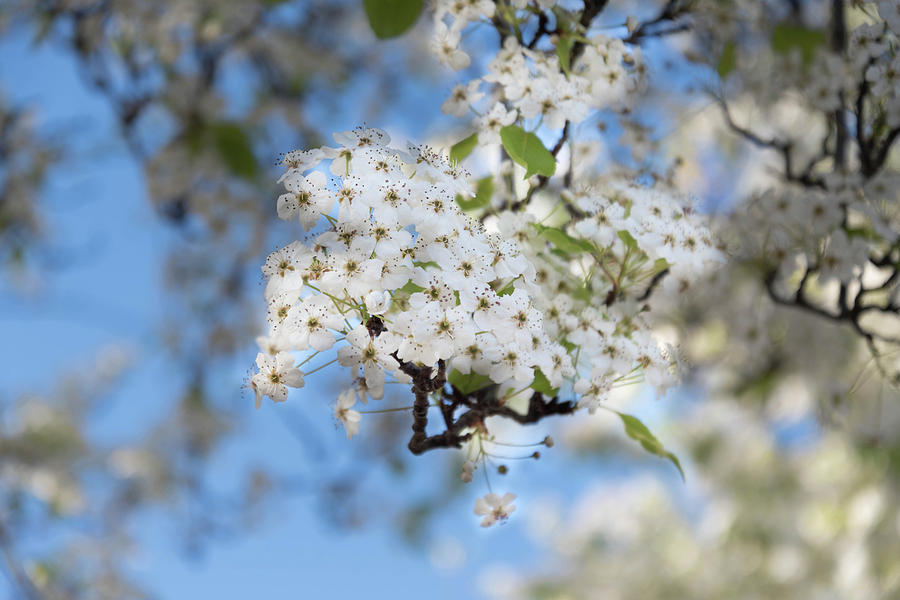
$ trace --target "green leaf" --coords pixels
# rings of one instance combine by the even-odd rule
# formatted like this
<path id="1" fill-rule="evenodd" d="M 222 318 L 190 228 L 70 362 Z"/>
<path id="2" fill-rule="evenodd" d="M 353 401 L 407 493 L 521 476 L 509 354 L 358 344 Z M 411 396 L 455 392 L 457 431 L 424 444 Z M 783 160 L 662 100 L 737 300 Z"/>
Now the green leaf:
<path id="1" fill-rule="evenodd" d="M 549 152 L 535 133 L 525 131 L 517 125 L 510 125 L 501 128 L 500 135 L 503 146 L 511 158 L 526 169 L 525 179 L 537 173 L 549 177 L 555 173 L 556 163 L 554 156 Z"/>
<path id="2" fill-rule="evenodd" d="M 557 249 L 569 255 L 595 251 L 595 246 L 586 240 L 578 239 L 574 238 L 561 229 L 546 226 L 539 224 L 532 224 L 542 237 L 553 244 Z"/>
<path id="3" fill-rule="evenodd" d="M 869 241 L 876 242 L 883 239 L 873 228 L 860 225 L 859 227 L 846 228 L 847 237 L 852 238 L 857 237 Z"/>
<path id="4" fill-rule="evenodd" d="M 494 187 L 493 179 L 490 175 L 479 180 L 476 185 L 476 196 L 470 200 L 464 199 L 461 195 L 457 195 L 456 200 L 460 207 L 464 211 L 473 211 L 488 206 L 492 198 Z"/>
<path id="5" fill-rule="evenodd" d="M 418 19 L 423 10 L 425 0 L 363 0 L 364 8 L 371 28 L 378 38 L 383 39 L 395 37 L 400 35 L 412 27 Z"/>
<path id="6" fill-rule="evenodd" d="M 559 388 L 553 388 L 547 378 L 538 367 L 535 371 L 535 375 L 534 380 L 531 385 L 531 388 L 549 398 L 555 397 L 557 395 Z"/>
<path id="7" fill-rule="evenodd" d="M 666 450 L 662 444 L 639 419 L 631 415 L 615 411 L 621 419 L 625 428 L 625 433 L 632 439 L 640 443 L 645 450 L 653 454 L 669 460 L 676 466 L 684 482 L 685 478 L 684 472 L 677 457 L 672 453 Z"/>
<path id="8" fill-rule="evenodd" d="M 569 36 L 561 36 L 556 45 L 556 51 L 559 61 L 560 66 L 567 76 L 570 72 L 570 64 L 571 50 L 575 40 Z"/>
<path id="9" fill-rule="evenodd" d="M 488 376 L 472 372 L 468 374 L 463 374 L 454 369 L 452 370 L 446 380 L 462 394 L 467 395 L 471 393 L 494 383 Z"/>
<path id="10" fill-rule="evenodd" d="M 424 289 L 416 284 L 410 279 L 405 285 L 398 289 L 398 291 L 409 294 L 414 294 L 412 293 L 420 292 Z"/>
<path id="11" fill-rule="evenodd" d="M 717 71 L 721 79 L 726 79 L 729 74 L 736 68 L 736 46 L 734 42 L 730 41 L 725 44 L 717 65 Z"/>
<path id="12" fill-rule="evenodd" d="M 624 244 L 626 248 L 632 250 L 636 250 L 638 247 L 637 241 L 635 239 L 627 230 L 617 231 L 617 235 Z"/>
<path id="13" fill-rule="evenodd" d="M 212 124 L 210 129 L 214 146 L 230 171 L 236 175 L 249 179 L 253 178 L 257 175 L 258 166 L 249 138 L 241 127 L 237 123 L 224 121 Z"/>
<path id="14" fill-rule="evenodd" d="M 572 297 L 578 300 L 584 301 L 589 303 L 594 295 L 594 291 L 590 287 L 588 284 L 581 285 L 571 292 Z"/>
<path id="15" fill-rule="evenodd" d="M 515 290 L 515 281 L 520 277 L 516 277 L 508 283 L 496 293 L 499 296 L 511 295 Z"/>
<path id="16" fill-rule="evenodd" d="M 805 64 L 809 64 L 814 56 L 817 49 L 825 43 L 826 39 L 822 31 L 781 23 L 774 28 L 772 38 L 772 46 L 774 51 L 781 54 L 786 54 L 796 49 L 800 49 Z"/>
<path id="17" fill-rule="evenodd" d="M 458 163 L 468 156 L 474 149 L 477 145 L 478 139 L 478 134 L 476 132 L 453 145 L 450 150 L 449 156 L 451 163 Z"/>

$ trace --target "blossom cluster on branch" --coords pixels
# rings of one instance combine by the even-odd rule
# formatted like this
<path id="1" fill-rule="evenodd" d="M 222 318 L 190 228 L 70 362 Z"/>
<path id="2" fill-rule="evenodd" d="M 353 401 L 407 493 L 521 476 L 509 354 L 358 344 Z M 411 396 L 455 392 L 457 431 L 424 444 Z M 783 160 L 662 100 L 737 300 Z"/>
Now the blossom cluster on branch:
<path id="1" fill-rule="evenodd" d="M 688 199 L 663 185 L 572 170 L 557 178 L 557 157 L 573 126 L 595 110 L 621 104 L 628 93 L 638 91 L 643 74 L 639 49 L 611 37 L 585 37 L 584 15 L 554 8 L 557 32 L 550 35 L 545 14 L 532 43 L 525 43 L 517 27 L 534 16 L 535 7 L 476 2 L 438 4 L 433 48 L 444 62 L 457 69 L 469 65 L 459 46 L 461 23 L 489 22 L 505 39 L 486 76 L 458 86 L 444 104 L 445 111 L 460 115 L 471 109 L 478 115 L 468 148 L 452 147 L 450 157 L 426 147 L 392 148 L 387 133 L 366 127 L 333 135 L 337 144 L 287 153 L 277 209 L 280 218 L 299 222 L 308 235 L 270 254 L 264 266 L 269 325 L 251 382 L 258 406 L 263 396 L 285 401 L 289 387 L 302 387 L 310 374 L 334 362 L 350 369 L 352 386 L 338 397 L 334 412 L 351 438 L 359 432 L 365 414 L 409 410 L 413 420 L 409 449 L 416 455 L 435 448 L 465 448 L 464 481 L 492 457 L 484 444 L 495 440 L 489 419 L 502 418 L 529 425 L 549 416 L 601 409 L 612 388 L 646 381 L 662 392 L 679 380 L 678 350 L 653 335 L 656 296 L 683 293 L 719 256 L 705 222 Z M 374 410 L 356 409 L 356 403 L 384 397 L 387 383 L 408 384 L 414 400 L 411 406 Z M 477 146 L 480 152 L 502 152 L 498 171 L 475 181 L 459 164 Z M 486 527 L 511 513 L 511 497 L 490 493 L 475 506 Z M 679 463 L 635 417 L 619 414 L 628 433 L 650 451 Z M 539 136 L 561 128 L 564 135 L 550 152 Z M 337 357 L 309 368 L 305 365 L 337 344 Z M 486 114 L 476 112 L 484 84 L 490 87 Z M 297 363 L 294 352 L 306 353 Z"/>
<path id="2" fill-rule="evenodd" d="M 847 3 L 838 1 L 806 12 L 798 11 L 773 19 L 763 6 L 745 7 L 724 27 L 707 12 L 696 28 L 698 42 L 720 57 L 717 68 L 723 84 L 712 94 L 730 131 L 774 157 L 773 176 L 757 184 L 726 221 L 722 237 L 728 239 L 733 263 L 753 272 L 773 302 L 809 312 L 830 321 L 848 324 L 868 347 L 887 380 L 898 380 L 898 367 L 891 357 L 900 339 L 898 287 L 900 253 L 896 185 L 899 175 L 891 154 L 900 131 L 900 71 L 898 3 L 894 1 Z M 758 119 L 741 109 L 751 105 Z"/>

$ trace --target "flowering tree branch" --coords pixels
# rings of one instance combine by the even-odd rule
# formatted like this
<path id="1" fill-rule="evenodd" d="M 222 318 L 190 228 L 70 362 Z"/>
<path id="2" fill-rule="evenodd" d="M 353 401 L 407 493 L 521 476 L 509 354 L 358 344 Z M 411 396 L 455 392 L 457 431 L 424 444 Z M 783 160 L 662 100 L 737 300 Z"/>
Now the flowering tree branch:
<path id="1" fill-rule="evenodd" d="M 363 127 L 334 134 L 336 145 L 291 152 L 284 157 L 286 191 L 276 201 L 279 218 L 298 221 L 312 235 L 271 253 L 264 266 L 269 332 L 262 338 L 252 385 L 258 404 L 265 395 L 279 403 L 329 361 L 308 371 L 305 362 L 339 343 L 336 362 L 354 372 L 353 385 L 338 396 L 334 412 L 350 439 L 359 432 L 363 414 L 412 410 L 412 432 L 407 447 L 415 455 L 439 448 L 461 448 L 467 455 L 461 476 L 465 481 L 491 458 L 492 418 L 526 425 L 583 410 L 596 413 L 612 388 L 647 381 L 662 390 L 678 381 L 677 353 L 654 338 L 649 313 L 668 287 L 683 291 L 718 255 L 703 219 L 686 199 L 661 186 L 656 190 L 626 179 L 607 181 L 585 168 L 559 174 L 557 160 L 576 128 L 595 110 L 623 106 L 640 91 L 647 73 L 639 51 L 618 38 L 588 32 L 606 0 L 587 0 L 580 11 L 515 0 L 511 2 L 440 3 L 436 9 L 434 50 L 442 62 L 459 71 L 472 63 L 460 43 L 466 23 L 491 23 L 503 43 L 487 74 L 456 87 L 441 108 L 460 117 L 474 111 L 476 131 L 450 149 L 449 158 L 426 147 L 393 148 L 385 131 Z M 354 403 L 383 398 L 386 383 L 409 382 L 413 406 L 358 412 Z M 459 164 L 479 146 L 502 153 L 499 172 L 482 173 L 473 183 Z M 485 527 L 509 515 L 512 495 L 498 496 L 490 491 L 475 507 Z M 634 416 L 619 415 L 629 435 L 655 454 L 678 463 Z M 560 191 L 544 195 L 552 204 L 542 216 L 534 215 L 538 190 Z M 671 3 L 656 23 L 681 15 L 681 6 Z M 314 352 L 299 365 L 291 352 Z M 546 135 L 556 140 L 548 149 L 542 141 Z M 443 431 L 428 431 L 438 421 Z M 428 417 L 436 408 L 441 421 Z"/>

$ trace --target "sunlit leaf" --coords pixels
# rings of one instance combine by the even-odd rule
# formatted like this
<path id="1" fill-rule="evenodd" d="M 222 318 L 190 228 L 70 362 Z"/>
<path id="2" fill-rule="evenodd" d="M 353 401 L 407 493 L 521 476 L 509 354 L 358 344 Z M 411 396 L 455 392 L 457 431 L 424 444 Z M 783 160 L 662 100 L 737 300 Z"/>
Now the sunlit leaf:
<path id="1" fill-rule="evenodd" d="M 556 164 L 554 156 L 549 152 L 535 133 L 525 131 L 517 125 L 504 126 L 500 131 L 501 141 L 506 151 L 512 159 L 526 169 L 525 179 L 537 173 L 549 177 L 555 173 Z"/>
<path id="2" fill-rule="evenodd" d="M 405 293 L 410 294 L 423 291 L 424 288 L 419 286 L 410 280 L 405 285 L 401 287 L 398 291 Z"/>
<path id="3" fill-rule="evenodd" d="M 631 415 L 614 411 L 619 416 L 623 423 L 625 429 L 625 433 L 632 439 L 640 443 L 645 450 L 653 454 L 669 460 L 673 463 L 678 470 L 683 480 L 685 479 L 684 472 L 677 457 L 672 453 L 666 450 L 663 445 L 640 420 Z"/>
<path id="4" fill-rule="evenodd" d="M 468 374 L 464 374 L 454 369 L 452 370 L 446 380 L 462 394 L 467 395 L 480 389 L 492 384 L 494 382 L 487 376 L 472 372 Z"/>
<path id="5" fill-rule="evenodd" d="M 458 163 L 467 157 L 474 149 L 477 145 L 478 139 L 478 134 L 476 132 L 458 142 L 451 147 L 449 155 L 451 163 Z"/>
<path id="6" fill-rule="evenodd" d="M 578 239 L 571 236 L 561 229 L 546 226 L 539 224 L 533 224 L 538 231 L 539 235 L 551 243 L 560 251 L 569 255 L 595 251 L 595 246 L 586 240 Z"/>
<path id="7" fill-rule="evenodd" d="M 463 211 L 474 211 L 485 207 L 489 205 L 493 194 L 494 186 L 493 179 L 490 175 L 478 180 L 476 187 L 476 193 L 473 199 L 467 200 L 458 194 L 457 198 L 457 202 Z"/>
<path id="8" fill-rule="evenodd" d="M 627 249 L 632 250 L 636 250 L 638 246 L 637 242 L 628 230 L 617 231 L 617 235 L 626 247 Z"/>
<path id="9" fill-rule="evenodd" d="M 412 27 L 418 19 L 424 7 L 424 0 L 363 0 L 364 8 L 371 28 L 378 38 L 385 39 L 399 36 Z"/>
<path id="10" fill-rule="evenodd" d="M 556 51 L 559 61 L 560 66 L 567 76 L 570 72 L 570 64 L 571 50 L 575 40 L 569 36 L 561 36 L 556 45 Z"/>
<path id="11" fill-rule="evenodd" d="M 536 391 L 537 391 L 549 398 L 555 397 L 558 392 L 558 388 L 553 388 L 547 378 L 539 368 L 535 370 L 535 377 L 530 387 Z"/>

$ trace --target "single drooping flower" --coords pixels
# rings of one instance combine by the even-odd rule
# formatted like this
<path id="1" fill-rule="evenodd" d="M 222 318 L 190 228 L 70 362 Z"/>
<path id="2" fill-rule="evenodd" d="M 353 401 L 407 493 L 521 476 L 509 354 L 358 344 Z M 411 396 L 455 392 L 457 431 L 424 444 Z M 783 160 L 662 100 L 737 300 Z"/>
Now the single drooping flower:
<path id="1" fill-rule="evenodd" d="M 516 498 L 516 494 L 506 493 L 501 497 L 494 493 L 489 493 L 484 496 L 477 499 L 475 504 L 474 513 L 484 517 L 480 523 L 482 527 L 488 527 L 498 522 L 505 521 L 516 508 L 512 503 Z"/>
<path id="2" fill-rule="evenodd" d="M 345 429 L 347 438 L 350 439 L 359 432 L 359 423 L 361 419 L 361 415 L 358 411 L 351 409 L 355 404 L 357 399 L 356 392 L 351 388 L 340 394 L 335 405 L 335 417 L 341 422 Z"/>

